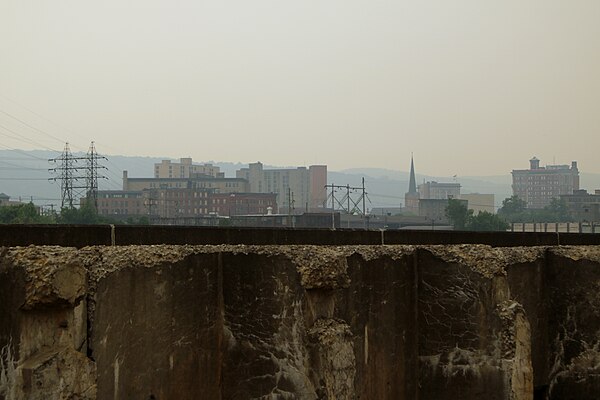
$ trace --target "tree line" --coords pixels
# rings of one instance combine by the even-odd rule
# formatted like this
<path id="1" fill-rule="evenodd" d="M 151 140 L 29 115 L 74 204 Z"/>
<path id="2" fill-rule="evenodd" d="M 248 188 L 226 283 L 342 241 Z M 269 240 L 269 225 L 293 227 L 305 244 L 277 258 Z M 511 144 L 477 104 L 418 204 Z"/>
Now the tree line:
<path id="1" fill-rule="evenodd" d="M 474 216 L 473 210 L 469 210 L 466 204 L 455 199 L 450 199 L 446 208 L 446 215 L 456 230 L 487 231 L 505 231 L 509 228 L 511 223 L 536 223 L 559 222 L 573 222 L 568 212 L 566 202 L 562 199 L 553 198 L 548 206 L 541 209 L 527 209 L 525 201 L 516 196 L 512 196 L 503 200 L 502 205 L 496 215 L 486 211 L 480 212 Z"/>
<path id="2" fill-rule="evenodd" d="M 103 224 L 130 224 L 147 225 L 149 222 L 147 217 L 129 217 L 125 220 L 116 219 L 98 214 L 96 209 L 91 202 L 86 202 L 79 208 L 62 208 L 60 212 L 41 215 L 35 205 L 32 202 L 20 204 L 0 207 L 0 224 L 80 224 L 84 225 Z"/>

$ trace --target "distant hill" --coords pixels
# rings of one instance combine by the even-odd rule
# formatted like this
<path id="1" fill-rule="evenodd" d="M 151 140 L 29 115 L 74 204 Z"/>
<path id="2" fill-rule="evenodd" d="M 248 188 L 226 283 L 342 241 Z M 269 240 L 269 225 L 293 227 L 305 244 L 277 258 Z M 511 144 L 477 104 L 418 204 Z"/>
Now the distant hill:
<path id="1" fill-rule="evenodd" d="M 35 204 L 60 204 L 60 182 L 49 182 L 48 178 L 54 176 L 48 170 L 56 165 L 48 163 L 48 159 L 57 157 L 61 154 L 49 151 L 36 150 L 32 151 L 12 150 L 0 150 L 0 193 L 5 193 L 15 200 L 20 198 L 25 201 L 32 198 Z M 328 183 L 360 187 L 363 176 L 370 201 L 369 207 L 396 207 L 404 203 L 404 195 L 408 188 L 409 172 L 375 168 L 353 168 L 340 171 L 328 171 Z M 122 171 L 127 170 L 130 177 L 152 177 L 154 164 L 170 158 L 110 155 L 102 164 L 108 169 L 99 171 L 99 175 L 105 175 L 108 179 L 99 180 L 100 190 L 122 188 Z M 417 174 L 417 183 L 433 180 L 441 182 L 459 182 L 463 193 L 494 193 L 497 205 L 501 204 L 502 200 L 512 194 L 510 174 L 495 176 L 477 176 L 437 177 Z M 591 192 L 600 187 L 600 174 L 582 172 L 580 176 L 581 186 Z M 203 163 L 207 162 L 219 166 L 226 176 L 233 177 L 237 169 L 248 167 L 246 163 L 208 161 L 197 161 Z M 266 164 L 264 168 L 278 168 Z M 82 152 L 73 154 L 77 156 L 83 156 Z"/>

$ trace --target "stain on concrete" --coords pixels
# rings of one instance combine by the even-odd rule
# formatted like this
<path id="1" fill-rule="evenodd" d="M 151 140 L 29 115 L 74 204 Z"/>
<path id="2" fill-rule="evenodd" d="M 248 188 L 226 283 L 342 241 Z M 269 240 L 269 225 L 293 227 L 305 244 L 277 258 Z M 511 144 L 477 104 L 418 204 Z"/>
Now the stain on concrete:
<path id="1" fill-rule="evenodd" d="M 279 245 L 158 245 L 154 246 L 96 246 L 79 249 L 53 246 L 9 247 L 0 250 L 0 399 L 181 399 L 190 398 L 225 399 L 480 399 L 598 399 L 600 388 L 600 246 L 504 248 L 479 245 L 410 246 L 406 245 L 343 246 Z"/>

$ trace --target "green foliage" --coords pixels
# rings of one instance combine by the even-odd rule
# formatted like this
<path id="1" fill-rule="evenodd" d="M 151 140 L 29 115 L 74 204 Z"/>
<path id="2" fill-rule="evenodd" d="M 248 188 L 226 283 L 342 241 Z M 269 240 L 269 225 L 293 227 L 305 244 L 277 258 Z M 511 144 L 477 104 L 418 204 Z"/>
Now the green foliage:
<path id="1" fill-rule="evenodd" d="M 571 220 L 566 202 L 564 199 L 553 198 L 548 206 L 543 209 L 548 213 L 552 220 L 544 221 L 542 222 L 570 222 Z"/>
<path id="2" fill-rule="evenodd" d="M 512 196 L 512 197 L 505 199 L 502 204 L 502 208 L 499 209 L 498 214 L 509 222 L 530 222 L 567 222 L 571 221 L 566 203 L 564 200 L 555 198 L 552 199 L 550 204 L 542 209 L 527 209 L 525 202 L 516 196 Z"/>
<path id="3" fill-rule="evenodd" d="M 97 224 L 101 223 L 101 219 L 99 217 L 95 208 L 91 202 L 84 202 L 79 209 L 73 208 L 62 208 L 58 218 L 58 222 L 62 224 Z"/>
<path id="4" fill-rule="evenodd" d="M 446 215 L 456 230 L 464 230 L 466 227 L 469 219 L 472 215 L 473 211 L 472 210 L 468 210 L 466 204 L 458 200 L 454 199 L 448 199 L 448 205 L 446 208 Z"/>
<path id="5" fill-rule="evenodd" d="M 482 211 L 476 215 L 469 218 L 467 225 L 467 230 L 478 231 L 504 231 L 509 230 L 510 224 L 497 214 L 493 214 L 486 211 Z"/>
<path id="6" fill-rule="evenodd" d="M 34 205 L 31 203 L 6 206 L 0 207 L 0 223 L 5 224 L 44 224 L 51 223 L 52 219 L 49 217 L 39 215 L 38 211 Z"/>
<path id="7" fill-rule="evenodd" d="M 75 208 L 63 208 L 59 214 L 55 216 L 45 216 L 39 215 L 38 211 L 32 203 L 7 206 L 0 207 L 0 224 L 54 224 L 52 223 L 85 225 L 92 224 L 124 224 L 147 225 L 151 224 L 146 216 L 136 217 L 129 217 L 126 221 L 116 220 L 112 218 L 99 215 L 91 202 L 85 202 L 79 209 Z"/>
<path id="8" fill-rule="evenodd" d="M 473 210 L 468 210 L 466 205 L 458 200 L 450 199 L 446 211 L 446 215 L 453 225 L 455 230 L 484 231 L 506 231 L 510 226 L 501 216 L 490 213 L 486 211 L 483 211 L 476 215 L 473 215 Z"/>
<path id="9" fill-rule="evenodd" d="M 231 222 L 229 218 L 222 218 L 217 222 L 219 222 L 218 225 L 223 227 L 224 226 L 231 226 Z"/>
<path id="10" fill-rule="evenodd" d="M 498 214 L 505 217 L 516 215 L 520 214 L 524 212 L 526 208 L 526 202 L 515 195 L 511 196 L 511 197 L 504 199 L 502 203 L 502 207 L 498 210 Z"/>
<path id="11" fill-rule="evenodd" d="M 131 225 L 150 225 L 150 222 L 147 216 L 135 217 L 131 216 L 126 219 L 126 224 Z"/>

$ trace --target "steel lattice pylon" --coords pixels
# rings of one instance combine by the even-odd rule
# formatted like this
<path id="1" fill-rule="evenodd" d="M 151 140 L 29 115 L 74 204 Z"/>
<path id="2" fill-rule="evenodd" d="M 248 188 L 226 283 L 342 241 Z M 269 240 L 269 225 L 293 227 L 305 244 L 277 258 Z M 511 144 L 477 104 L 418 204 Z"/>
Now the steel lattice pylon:
<path id="1" fill-rule="evenodd" d="M 99 165 L 98 160 L 102 159 L 106 160 L 106 157 L 99 156 L 96 152 L 94 142 L 92 142 L 86 156 L 80 157 L 73 156 L 70 150 L 69 143 L 66 143 L 63 151 L 60 156 L 48 161 L 57 164 L 59 165 L 48 170 L 57 175 L 48 179 L 51 181 L 60 181 L 61 185 L 61 208 L 74 208 L 76 199 L 85 197 L 91 200 L 94 207 L 96 207 L 98 184 L 98 179 L 108 179 L 104 176 L 98 175 L 98 169 L 105 169 L 104 166 Z"/>

